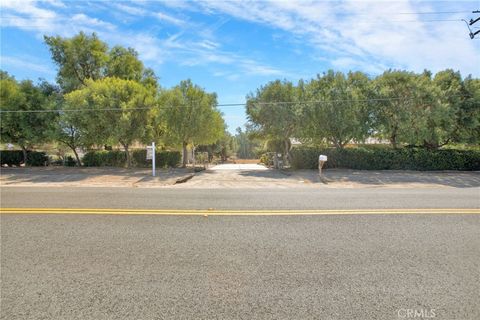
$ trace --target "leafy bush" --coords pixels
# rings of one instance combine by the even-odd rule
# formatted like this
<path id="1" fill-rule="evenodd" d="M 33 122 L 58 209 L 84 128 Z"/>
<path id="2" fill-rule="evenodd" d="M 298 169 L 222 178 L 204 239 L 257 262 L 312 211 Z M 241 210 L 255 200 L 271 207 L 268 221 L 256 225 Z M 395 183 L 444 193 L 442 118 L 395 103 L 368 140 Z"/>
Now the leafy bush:
<path id="1" fill-rule="evenodd" d="M 146 167 L 150 166 L 151 162 L 151 160 L 146 161 L 146 156 L 147 152 L 146 149 L 136 149 L 138 150 L 133 150 L 132 155 L 132 166 L 139 167 Z"/>
<path id="2" fill-rule="evenodd" d="M 156 153 L 156 163 L 158 167 L 176 167 L 180 164 L 181 158 L 181 153 L 178 151 L 161 151 Z"/>
<path id="3" fill-rule="evenodd" d="M 92 151 L 86 153 L 83 158 L 83 162 L 85 166 L 89 167 L 100 166 L 110 166 L 115 167 L 124 166 L 126 162 L 126 156 L 125 152 L 121 151 Z"/>
<path id="4" fill-rule="evenodd" d="M 300 169 L 314 169 L 318 168 L 318 155 L 323 154 L 329 156 L 324 168 L 344 168 L 366 170 L 465 170 L 480 170 L 480 152 L 472 150 L 454 150 L 450 149 L 430 151 L 425 149 L 407 148 L 395 150 L 387 147 L 381 148 L 347 148 L 342 150 L 330 148 L 321 149 L 315 148 L 298 147 L 291 150 L 291 164 L 293 168 Z"/>
<path id="5" fill-rule="evenodd" d="M 6 164 L 6 165 L 13 166 L 11 165 L 20 166 L 23 162 L 23 152 L 20 150 L 2 150 L 0 153 L 0 162 L 2 166 Z M 27 166 L 44 166 L 48 159 L 47 155 L 43 152 L 27 151 Z"/>
<path id="6" fill-rule="evenodd" d="M 123 151 L 91 151 L 86 153 L 83 158 L 84 165 L 89 167 L 100 166 L 104 166 L 121 167 L 125 165 L 126 161 L 126 153 Z M 176 151 L 161 151 L 156 153 L 156 165 L 158 168 L 165 167 L 175 167 L 179 165 L 181 158 L 180 152 Z M 146 160 L 146 149 L 140 149 L 131 151 L 132 161 L 132 166 L 137 167 L 151 167 L 151 160 Z"/>
<path id="7" fill-rule="evenodd" d="M 49 160 L 47 155 L 43 152 L 30 151 L 28 152 L 27 153 L 27 165 L 30 166 L 43 166 L 48 163 Z"/>
<path id="8" fill-rule="evenodd" d="M 71 156 L 66 156 L 64 163 L 65 166 L 69 167 L 73 167 L 77 165 L 76 160 Z"/>
<path id="9" fill-rule="evenodd" d="M 22 162 L 23 164 L 23 155 L 22 151 L 14 150 L 4 150 L 0 151 L 0 162 L 2 166 L 6 164 L 7 165 L 11 166 L 12 165 L 19 166 Z"/>

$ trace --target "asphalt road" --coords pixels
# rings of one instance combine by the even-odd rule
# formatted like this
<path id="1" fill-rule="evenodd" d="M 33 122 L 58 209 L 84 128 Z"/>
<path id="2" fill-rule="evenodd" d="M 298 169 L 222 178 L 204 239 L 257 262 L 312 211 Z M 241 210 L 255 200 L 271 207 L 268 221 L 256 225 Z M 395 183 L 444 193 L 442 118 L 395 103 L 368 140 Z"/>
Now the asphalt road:
<path id="1" fill-rule="evenodd" d="M 480 320 L 479 296 L 480 288 L 480 215 L 378 215 L 316 216 L 189 216 L 65 215 L 1 214 L 1 319 L 80 319 L 84 320 L 125 319 L 406 319 L 408 309 L 440 319 Z"/>
<path id="2" fill-rule="evenodd" d="M 415 311 L 431 318 L 471 320 L 480 318 L 480 214 L 461 214 L 480 207 L 479 188 L 394 189 L 390 188 L 342 189 L 189 189 L 73 188 L 1 187 L 1 208 L 92 208 L 141 209 L 293 210 L 322 209 L 403 209 L 450 208 L 442 214 L 419 214 L 242 216 L 114 215 L 4 213 L 0 215 L 1 235 L 1 319 L 238 319 L 405 319 Z"/>
<path id="3" fill-rule="evenodd" d="M 206 209 L 210 208 L 219 209 L 291 209 L 295 210 L 308 209 L 349 209 L 420 208 L 480 208 L 480 188 L 380 188 L 326 189 L 303 188 L 281 189 L 205 189 L 141 188 L 100 188 L 90 187 L 84 188 L 34 187 L 0 187 L 1 206 L 5 208 L 29 207 L 34 208 L 107 208 L 176 209 Z"/>

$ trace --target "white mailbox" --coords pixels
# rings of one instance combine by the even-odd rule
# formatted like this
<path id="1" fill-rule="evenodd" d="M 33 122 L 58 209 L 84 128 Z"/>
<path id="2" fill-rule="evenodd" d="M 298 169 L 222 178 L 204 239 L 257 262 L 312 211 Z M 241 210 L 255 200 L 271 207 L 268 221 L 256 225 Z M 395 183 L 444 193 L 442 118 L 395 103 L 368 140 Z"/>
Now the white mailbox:
<path id="1" fill-rule="evenodd" d="M 319 159 L 318 164 L 319 175 L 320 181 L 324 182 L 325 184 L 322 174 L 322 168 L 325 162 L 327 162 L 327 156 L 325 155 L 319 155 Z"/>

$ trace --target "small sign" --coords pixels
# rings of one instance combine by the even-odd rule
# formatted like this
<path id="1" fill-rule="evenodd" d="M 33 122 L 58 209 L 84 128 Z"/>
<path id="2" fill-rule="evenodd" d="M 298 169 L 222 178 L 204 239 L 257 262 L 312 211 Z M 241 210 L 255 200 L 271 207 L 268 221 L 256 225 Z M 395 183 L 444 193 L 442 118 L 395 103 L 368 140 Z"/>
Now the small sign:
<path id="1" fill-rule="evenodd" d="M 147 147 L 146 159 L 148 160 L 152 160 L 153 156 L 153 151 L 152 147 Z"/>
<path id="2" fill-rule="evenodd" d="M 327 156 L 325 155 L 320 155 L 319 157 L 319 161 L 327 161 Z"/>

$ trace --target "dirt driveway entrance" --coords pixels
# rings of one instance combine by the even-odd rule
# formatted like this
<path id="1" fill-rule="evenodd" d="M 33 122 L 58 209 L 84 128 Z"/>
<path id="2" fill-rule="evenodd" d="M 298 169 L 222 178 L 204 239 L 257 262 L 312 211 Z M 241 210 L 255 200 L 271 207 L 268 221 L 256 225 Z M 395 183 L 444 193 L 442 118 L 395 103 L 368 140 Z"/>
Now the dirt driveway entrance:
<path id="1" fill-rule="evenodd" d="M 308 183 L 312 184 L 307 181 L 295 176 L 288 175 L 277 170 L 270 169 L 262 165 L 254 164 L 220 164 L 198 173 L 191 179 L 187 183 L 175 185 L 174 187 L 203 188 L 273 188 L 277 187 L 282 188 L 290 188 L 296 186 L 304 186 Z"/>

